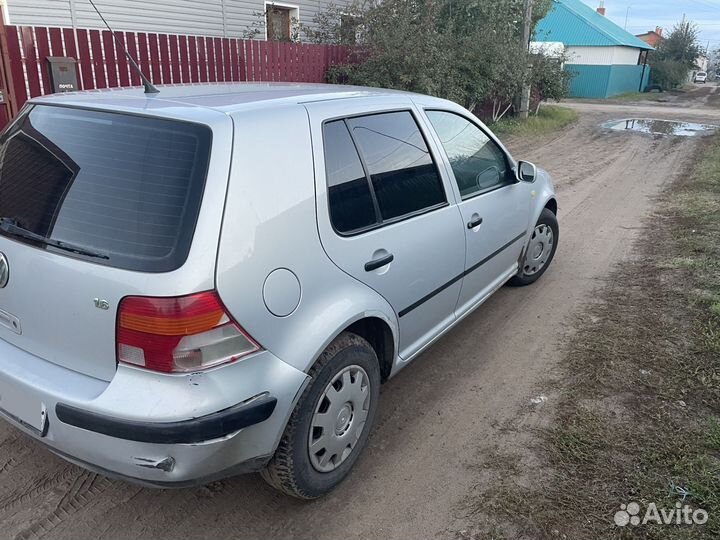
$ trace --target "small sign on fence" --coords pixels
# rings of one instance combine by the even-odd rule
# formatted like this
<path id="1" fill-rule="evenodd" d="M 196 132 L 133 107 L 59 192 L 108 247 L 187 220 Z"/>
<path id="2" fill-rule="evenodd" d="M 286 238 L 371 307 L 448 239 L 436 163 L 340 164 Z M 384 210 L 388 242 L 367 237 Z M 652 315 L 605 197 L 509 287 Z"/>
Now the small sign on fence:
<path id="1" fill-rule="evenodd" d="M 67 92 L 78 90 L 77 72 L 75 66 L 77 62 L 74 58 L 68 57 L 47 57 L 47 61 L 49 66 L 52 89 L 52 93 Z"/>

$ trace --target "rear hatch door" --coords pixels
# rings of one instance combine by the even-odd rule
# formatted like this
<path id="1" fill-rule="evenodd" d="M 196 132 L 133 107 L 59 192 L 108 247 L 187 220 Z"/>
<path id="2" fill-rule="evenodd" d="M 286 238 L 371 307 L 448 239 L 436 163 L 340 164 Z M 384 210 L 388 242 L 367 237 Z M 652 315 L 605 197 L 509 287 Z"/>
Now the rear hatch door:
<path id="1" fill-rule="evenodd" d="M 0 338 L 53 363 L 104 380 L 111 380 L 116 370 L 115 338 L 117 305 L 124 296 L 134 294 L 165 295 L 184 294 L 213 287 L 214 258 L 227 179 L 228 158 L 214 167 L 225 172 L 220 181 L 223 192 L 214 196 L 215 212 L 200 213 L 208 176 L 213 129 L 198 123 L 104 111 L 33 104 L 0 138 L 0 286 Z M 187 268 L 195 228 L 211 231 L 194 268 Z M 7 269 L 7 283 L 3 283 L 2 268 Z"/>

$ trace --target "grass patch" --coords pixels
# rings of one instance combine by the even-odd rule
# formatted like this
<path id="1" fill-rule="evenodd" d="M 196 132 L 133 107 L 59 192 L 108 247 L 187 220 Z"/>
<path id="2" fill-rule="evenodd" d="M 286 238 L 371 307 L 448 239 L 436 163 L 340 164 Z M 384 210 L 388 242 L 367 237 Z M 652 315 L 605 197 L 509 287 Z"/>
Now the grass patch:
<path id="1" fill-rule="evenodd" d="M 666 101 L 671 94 L 666 92 L 633 92 L 622 94 L 612 97 L 613 100 L 633 102 L 638 101 Z"/>
<path id="2" fill-rule="evenodd" d="M 497 135 L 511 135 L 534 136 L 548 134 L 562 129 L 578 121 L 579 115 L 575 110 L 564 107 L 547 105 L 542 107 L 537 115 L 531 115 L 528 119 L 524 121 L 513 118 L 504 119 L 490 126 Z"/>
<path id="3" fill-rule="evenodd" d="M 610 100 L 626 102 L 651 101 L 652 102 L 664 102 L 676 97 L 682 97 L 686 95 L 695 88 L 693 85 L 685 85 L 685 86 L 675 89 L 662 92 L 631 92 L 618 95 L 609 98 Z"/>
<path id="4" fill-rule="evenodd" d="M 478 495 L 477 503 L 500 517 L 505 538 L 531 538 L 604 539 L 647 538 L 655 540 L 706 540 L 720 538 L 720 289 L 720 135 L 705 142 L 691 171 L 682 175 L 661 200 L 656 215 L 646 224 L 637 258 L 625 263 L 611 276 L 598 301 L 587 309 L 588 324 L 581 324 L 567 346 L 562 375 L 557 381 L 562 393 L 552 426 L 536 431 L 541 464 L 529 474 L 532 486 L 519 488 L 515 475 L 501 476 L 500 485 Z M 663 525 L 655 523 L 618 527 L 612 519 L 623 503 L 638 502 L 642 518 L 651 502 L 659 509 L 674 510 L 678 504 L 706 510 L 710 519 L 703 525 Z"/>

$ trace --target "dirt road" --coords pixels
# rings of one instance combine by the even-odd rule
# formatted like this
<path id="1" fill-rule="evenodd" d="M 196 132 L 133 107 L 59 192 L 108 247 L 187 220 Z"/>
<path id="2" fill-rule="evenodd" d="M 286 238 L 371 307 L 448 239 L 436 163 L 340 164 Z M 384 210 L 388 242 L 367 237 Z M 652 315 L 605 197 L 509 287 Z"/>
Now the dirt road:
<path id="1" fill-rule="evenodd" d="M 0 537 L 70 539 L 97 538 L 454 538 L 457 532 L 473 524 L 463 502 L 478 485 L 492 485 L 496 469 L 483 468 L 489 447 L 523 445 L 522 437 L 503 426 L 532 427 L 538 422 L 530 398 L 542 394 L 553 400 L 552 388 L 542 388 L 540 381 L 556 366 L 563 337 L 571 330 L 574 317 L 615 263 L 628 255 L 642 217 L 651 209 L 653 196 L 684 167 L 696 140 L 605 132 L 598 126 L 608 119 L 629 117 L 684 118 L 720 123 L 720 110 L 710 110 L 701 99 L 696 109 L 688 105 L 571 105 L 582 111 L 581 122 L 564 133 L 541 140 L 512 140 L 510 146 L 516 156 L 534 161 L 554 174 L 559 197 L 560 245 L 554 265 L 537 285 L 522 289 L 505 288 L 382 389 L 378 423 L 369 446 L 351 477 L 332 495 L 310 504 L 291 500 L 273 491 L 254 475 L 230 479 L 201 488 L 173 491 L 148 490 L 98 476 L 65 463 L 6 425 L 0 425 Z"/>

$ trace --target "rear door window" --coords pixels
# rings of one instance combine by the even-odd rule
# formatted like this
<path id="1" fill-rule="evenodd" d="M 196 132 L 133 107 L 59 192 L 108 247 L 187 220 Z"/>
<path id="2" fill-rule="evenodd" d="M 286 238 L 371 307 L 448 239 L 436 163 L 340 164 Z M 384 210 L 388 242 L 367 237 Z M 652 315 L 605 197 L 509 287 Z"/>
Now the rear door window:
<path id="1" fill-rule="evenodd" d="M 371 190 L 361 162 L 344 121 L 340 120 L 327 123 L 324 127 L 324 137 L 326 168 L 332 224 L 338 232 L 345 234 L 366 228 L 376 224 L 377 218 Z"/>
<path id="2" fill-rule="evenodd" d="M 444 204 L 446 199 L 442 182 L 424 139 L 412 114 L 408 110 L 351 118 L 347 120 L 348 126 L 367 167 L 383 221 L 391 220 Z"/>
<path id="3" fill-rule="evenodd" d="M 326 173 L 329 195 L 330 217 L 335 230 L 342 234 L 352 234 L 446 205 L 447 201 L 442 181 L 424 139 L 412 114 L 406 110 L 336 120 L 325 123 L 323 133 Z"/>
<path id="4" fill-rule="evenodd" d="M 187 257 L 199 211 L 206 178 L 211 144 L 211 130 L 207 126 L 163 119 L 51 106 L 32 106 L 0 139 L 0 218 L 41 239 L 63 242 L 102 255 L 91 259 L 95 262 L 125 269 L 152 272 L 172 271 L 182 265 Z M 12 234 L 11 238 L 51 249 L 55 248 L 42 242 Z M 67 255 L 83 257 L 83 249 L 74 252 L 58 251 Z M 9 234 L 1 226 L 0 234 Z"/>

